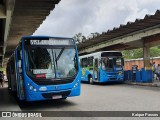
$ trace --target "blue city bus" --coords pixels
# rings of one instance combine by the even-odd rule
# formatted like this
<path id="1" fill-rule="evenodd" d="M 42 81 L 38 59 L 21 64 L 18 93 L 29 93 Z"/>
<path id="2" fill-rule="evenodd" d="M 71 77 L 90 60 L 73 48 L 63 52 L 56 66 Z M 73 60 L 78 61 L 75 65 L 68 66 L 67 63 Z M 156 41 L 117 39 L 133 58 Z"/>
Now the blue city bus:
<path id="1" fill-rule="evenodd" d="M 124 60 L 121 52 L 115 51 L 100 51 L 102 52 L 98 52 L 81 56 L 80 55 L 80 59 L 82 70 L 81 82 L 82 81 L 86 81 L 92 84 L 95 82 L 102 83 L 106 82 L 115 81 L 123 82 L 124 78 Z"/>
<path id="2" fill-rule="evenodd" d="M 13 53 L 8 61 L 6 70 L 8 78 L 8 87 L 10 90 L 15 92 L 19 100 L 32 101 L 44 100 L 55 99 L 66 99 L 67 97 L 78 96 L 80 95 L 81 81 L 80 82 L 81 75 L 81 71 L 78 54 L 77 48 L 75 43 L 72 38 L 51 37 L 45 36 L 25 36 L 27 37 L 22 37 L 20 42 L 16 49 Z"/>

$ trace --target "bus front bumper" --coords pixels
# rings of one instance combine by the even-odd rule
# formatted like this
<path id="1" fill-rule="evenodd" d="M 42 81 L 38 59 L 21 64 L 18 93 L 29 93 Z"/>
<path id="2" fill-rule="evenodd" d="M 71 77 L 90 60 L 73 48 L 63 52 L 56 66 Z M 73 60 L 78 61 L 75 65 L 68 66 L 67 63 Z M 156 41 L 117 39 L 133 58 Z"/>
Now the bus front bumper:
<path id="1" fill-rule="evenodd" d="M 30 91 L 26 97 L 26 101 L 32 101 L 45 100 L 58 99 L 70 97 L 75 96 L 79 96 L 80 94 L 80 85 L 78 85 L 78 86 L 74 88 L 74 87 L 71 89 L 64 90 L 54 91 L 39 92 Z"/>

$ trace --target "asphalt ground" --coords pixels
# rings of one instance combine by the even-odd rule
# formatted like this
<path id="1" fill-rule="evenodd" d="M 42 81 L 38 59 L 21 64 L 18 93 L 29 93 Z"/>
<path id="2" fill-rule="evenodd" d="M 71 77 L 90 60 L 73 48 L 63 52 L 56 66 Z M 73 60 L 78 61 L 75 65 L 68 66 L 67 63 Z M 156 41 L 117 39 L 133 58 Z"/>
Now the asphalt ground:
<path id="1" fill-rule="evenodd" d="M 114 111 L 160 111 L 160 88 L 158 87 L 139 86 L 135 85 L 129 85 L 116 83 L 104 84 L 99 84 L 91 85 L 86 83 L 82 83 L 81 90 L 81 95 L 77 97 L 72 97 L 65 100 L 47 101 L 29 102 L 19 102 L 15 96 L 14 98 L 14 94 L 9 92 L 6 86 L 4 88 L 0 88 L 0 95 L 1 99 L 0 104 L 0 111 L 38 111 L 72 111 L 76 111 L 78 112 L 80 117 L 72 117 L 75 115 L 71 112 L 68 118 L 63 116 L 51 118 L 53 117 L 48 117 L 38 118 L 39 120 L 48 119 L 56 119 L 60 120 L 64 119 L 71 120 L 76 118 L 81 120 L 85 119 L 90 120 L 107 120 L 105 119 L 126 120 L 131 119 L 135 120 L 139 119 L 152 120 L 159 120 L 160 118 L 154 117 L 114 117 L 116 116 L 110 117 L 102 117 L 104 116 L 95 117 L 95 116 L 104 111 L 110 111 L 114 113 Z M 26 118 L 19 118 L 20 119 L 28 119 Z M 94 117 L 88 117 L 86 116 L 91 116 L 90 115 Z M 0 118 L 1 119 L 7 119 L 5 118 Z M 29 118 L 32 119 L 37 119 L 35 118 Z M 126 114 L 125 112 L 122 114 Z M 13 118 L 13 119 L 17 119 L 17 118 Z"/>

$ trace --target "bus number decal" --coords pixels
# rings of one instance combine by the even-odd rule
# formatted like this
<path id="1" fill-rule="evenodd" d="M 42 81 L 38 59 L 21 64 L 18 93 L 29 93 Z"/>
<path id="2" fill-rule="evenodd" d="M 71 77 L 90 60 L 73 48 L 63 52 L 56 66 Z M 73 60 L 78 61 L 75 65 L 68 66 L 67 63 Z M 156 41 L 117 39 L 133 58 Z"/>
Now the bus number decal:
<path id="1" fill-rule="evenodd" d="M 82 72 L 83 77 L 85 74 L 85 69 L 83 67 Z"/>

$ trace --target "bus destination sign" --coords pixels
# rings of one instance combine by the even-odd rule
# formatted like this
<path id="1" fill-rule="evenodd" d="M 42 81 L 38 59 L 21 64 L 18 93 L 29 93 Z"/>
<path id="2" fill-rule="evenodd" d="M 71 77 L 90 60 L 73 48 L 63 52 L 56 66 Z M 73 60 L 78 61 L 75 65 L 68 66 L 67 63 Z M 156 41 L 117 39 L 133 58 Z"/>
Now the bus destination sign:
<path id="1" fill-rule="evenodd" d="M 50 38 L 49 40 L 30 40 L 30 45 L 74 45 L 73 40 L 71 39 L 63 39 L 65 40 L 59 39 L 54 39 Z"/>

